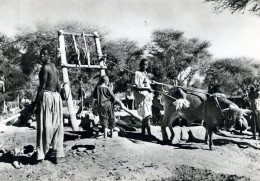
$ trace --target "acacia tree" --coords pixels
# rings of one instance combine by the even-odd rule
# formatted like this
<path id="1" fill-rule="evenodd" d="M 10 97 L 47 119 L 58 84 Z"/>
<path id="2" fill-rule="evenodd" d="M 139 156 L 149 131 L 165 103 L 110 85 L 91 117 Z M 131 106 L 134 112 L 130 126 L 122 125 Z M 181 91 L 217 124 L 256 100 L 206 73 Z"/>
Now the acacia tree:
<path id="1" fill-rule="evenodd" d="M 212 84 L 221 84 L 225 93 L 231 95 L 231 94 L 240 90 L 244 91 L 248 89 L 248 88 L 253 82 L 257 74 L 256 70 L 252 65 L 251 61 L 244 58 L 240 58 L 232 59 L 227 58 L 223 59 L 219 59 L 211 63 L 209 67 L 205 73 L 205 82 L 203 82 L 207 85 Z"/>
<path id="2" fill-rule="evenodd" d="M 240 12 L 245 13 L 243 12 L 248 11 L 253 14 L 257 16 L 260 16 L 260 0 L 205 0 L 205 2 L 209 2 L 213 4 L 214 6 L 214 10 L 217 12 L 221 12 L 226 9 L 229 9 L 232 13 L 236 12 Z"/>
<path id="3" fill-rule="evenodd" d="M 112 82 L 114 82 L 114 90 L 116 93 L 119 92 L 126 92 L 131 87 L 133 74 L 132 72 L 136 71 L 139 67 L 139 64 L 140 58 L 143 54 L 143 50 L 139 47 L 138 48 L 137 42 L 129 40 L 130 39 L 125 38 L 121 38 L 121 39 L 106 42 L 103 48 L 105 53 L 107 54 L 108 64 L 107 74 Z M 123 68 L 126 68 L 131 71 L 128 71 Z"/>
<path id="4" fill-rule="evenodd" d="M 151 60 L 150 65 L 150 70 L 154 76 L 154 79 L 168 82 L 173 83 L 175 82 L 179 85 L 183 85 L 186 80 L 189 83 L 192 79 L 194 75 L 200 68 L 202 63 L 205 65 L 211 59 L 211 55 L 208 51 L 208 47 L 210 46 L 209 42 L 200 40 L 196 38 L 188 39 L 184 37 L 183 32 L 170 29 L 165 29 L 161 30 L 157 30 L 152 33 L 152 41 L 150 47 Z"/>

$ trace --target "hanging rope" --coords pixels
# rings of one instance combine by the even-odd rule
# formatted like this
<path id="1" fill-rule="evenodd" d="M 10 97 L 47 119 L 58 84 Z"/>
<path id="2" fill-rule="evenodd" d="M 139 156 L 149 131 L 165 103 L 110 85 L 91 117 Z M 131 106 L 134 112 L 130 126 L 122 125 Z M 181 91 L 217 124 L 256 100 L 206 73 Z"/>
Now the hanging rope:
<path id="1" fill-rule="evenodd" d="M 82 34 L 85 48 L 86 52 L 84 53 L 86 53 L 86 57 L 85 57 L 87 60 L 87 64 L 90 65 L 90 55 L 87 45 L 84 32 Z"/>
<path id="2" fill-rule="evenodd" d="M 73 43 L 74 41 L 74 46 L 77 56 L 77 62 L 78 60 L 77 64 L 80 66 L 81 66 L 80 57 L 80 51 L 79 51 L 75 37 L 74 33 L 73 35 L 72 33 Z"/>
<path id="3" fill-rule="evenodd" d="M 82 74 L 79 76 L 81 76 L 80 81 L 80 85 L 81 99 L 81 111 L 82 113 L 84 109 L 83 98 L 83 94 L 85 94 L 83 89 L 83 85 Z"/>

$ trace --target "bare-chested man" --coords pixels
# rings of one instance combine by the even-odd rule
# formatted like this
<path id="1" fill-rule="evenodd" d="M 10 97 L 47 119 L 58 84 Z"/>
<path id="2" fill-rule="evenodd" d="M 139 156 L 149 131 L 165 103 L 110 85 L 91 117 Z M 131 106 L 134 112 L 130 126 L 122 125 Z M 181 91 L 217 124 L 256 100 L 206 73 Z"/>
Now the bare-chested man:
<path id="1" fill-rule="evenodd" d="M 40 82 L 38 90 L 36 99 L 34 103 L 34 109 L 36 114 L 37 124 L 37 160 L 39 161 L 43 160 L 48 152 L 50 153 L 51 159 L 54 163 L 58 163 L 58 158 L 64 157 L 63 142 L 64 135 L 63 120 L 62 104 L 62 100 L 59 93 L 60 89 L 58 71 L 53 63 L 51 62 L 50 51 L 49 47 L 43 47 L 40 53 L 40 59 L 42 63 L 42 67 L 39 74 L 39 80 Z"/>

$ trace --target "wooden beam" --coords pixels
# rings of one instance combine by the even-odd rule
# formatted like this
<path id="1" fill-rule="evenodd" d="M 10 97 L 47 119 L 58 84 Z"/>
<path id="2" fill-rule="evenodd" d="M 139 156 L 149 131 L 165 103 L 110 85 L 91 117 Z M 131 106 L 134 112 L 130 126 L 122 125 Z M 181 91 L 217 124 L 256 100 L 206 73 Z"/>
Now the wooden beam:
<path id="1" fill-rule="evenodd" d="M 93 34 L 79 33 L 74 33 L 66 32 L 62 31 L 61 34 L 64 35 L 70 35 L 81 36 L 94 37 L 96 36 Z"/>
<path id="2" fill-rule="evenodd" d="M 62 67 L 73 68 L 89 68 L 102 69 L 106 69 L 107 67 L 108 66 L 94 65 L 82 65 L 80 66 L 76 64 L 66 64 L 65 63 L 61 64 Z"/>

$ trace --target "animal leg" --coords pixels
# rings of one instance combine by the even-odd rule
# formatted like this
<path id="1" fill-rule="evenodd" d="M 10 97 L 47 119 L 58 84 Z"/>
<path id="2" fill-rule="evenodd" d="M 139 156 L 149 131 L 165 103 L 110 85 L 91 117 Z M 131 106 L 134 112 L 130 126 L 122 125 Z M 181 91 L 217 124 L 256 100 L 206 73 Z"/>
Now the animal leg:
<path id="1" fill-rule="evenodd" d="M 145 131 L 146 123 L 146 119 L 143 119 L 142 122 L 142 129 L 141 134 L 144 135 L 145 135 Z"/>
<path id="2" fill-rule="evenodd" d="M 209 128 L 205 127 L 206 132 L 205 133 L 205 140 L 204 138 L 205 144 L 208 144 L 208 129 Z"/>
<path id="3" fill-rule="evenodd" d="M 186 141 L 185 140 L 183 137 L 183 132 L 181 127 L 180 138 L 180 140 L 182 141 Z"/>
<path id="4" fill-rule="evenodd" d="M 168 136 L 166 130 L 167 122 L 165 118 L 166 117 L 164 117 L 161 123 L 161 128 L 163 141 L 168 141 Z"/>
<path id="5" fill-rule="evenodd" d="M 172 125 L 169 125 L 169 127 L 171 134 L 170 141 L 172 141 L 175 135 L 173 130 Z"/>
<path id="6" fill-rule="evenodd" d="M 148 135 L 151 136 L 151 132 L 150 123 L 150 118 L 147 118 L 146 120 L 146 124 Z"/>
<path id="7" fill-rule="evenodd" d="M 213 143 L 212 136 L 213 132 L 211 128 L 208 130 L 209 140 L 209 149 L 212 150 Z"/>

